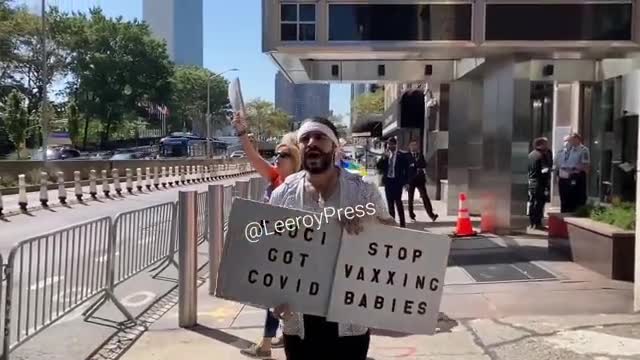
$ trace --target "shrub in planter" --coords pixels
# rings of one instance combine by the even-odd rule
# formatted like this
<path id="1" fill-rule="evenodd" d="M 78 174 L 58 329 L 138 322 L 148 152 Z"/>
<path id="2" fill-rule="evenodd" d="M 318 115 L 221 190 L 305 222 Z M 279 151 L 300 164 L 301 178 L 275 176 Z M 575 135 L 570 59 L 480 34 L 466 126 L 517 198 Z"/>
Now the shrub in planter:
<path id="1" fill-rule="evenodd" d="M 610 207 L 601 207 L 593 209 L 589 217 L 593 220 L 615 226 L 625 230 L 635 230 L 635 203 L 618 203 L 613 205 Z"/>

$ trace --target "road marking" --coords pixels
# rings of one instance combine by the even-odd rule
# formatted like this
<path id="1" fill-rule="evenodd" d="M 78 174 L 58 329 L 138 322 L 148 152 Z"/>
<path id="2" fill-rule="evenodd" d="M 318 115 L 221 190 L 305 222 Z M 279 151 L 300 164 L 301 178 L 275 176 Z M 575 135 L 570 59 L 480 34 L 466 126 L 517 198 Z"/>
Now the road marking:
<path id="1" fill-rule="evenodd" d="M 38 283 L 31 286 L 30 289 L 32 291 L 46 287 L 48 285 L 50 286 L 64 279 L 64 276 L 55 276 L 48 278 L 39 282 Z"/>
<path id="2" fill-rule="evenodd" d="M 139 307 L 144 305 L 154 300 L 156 296 L 156 294 L 152 292 L 146 291 L 138 291 L 127 296 L 121 300 L 122 305 L 129 307 Z M 142 300 L 137 301 L 133 301 L 134 297 L 143 296 Z"/>

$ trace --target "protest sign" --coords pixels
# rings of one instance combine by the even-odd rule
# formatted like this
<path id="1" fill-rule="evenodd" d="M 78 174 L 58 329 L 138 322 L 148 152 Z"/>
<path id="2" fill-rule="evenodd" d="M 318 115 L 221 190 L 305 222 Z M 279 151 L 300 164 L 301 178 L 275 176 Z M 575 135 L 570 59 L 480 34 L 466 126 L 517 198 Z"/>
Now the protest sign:
<path id="1" fill-rule="evenodd" d="M 364 232 L 359 235 L 344 234 L 339 253 L 328 311 L 327 320 L 331 321 L 357 324 L 379 329 L 383 329 L 415 334 L 433 334 L 436 328 L 451 240 L 446 236 L 376 224 L 367 225 Z"/>
<path id="2" fill-rule="evenodd" d="M 232 109 L 234 113 L 241 113 L 246 115 L 246 111 L 242 94 L 239 78 L 235 78 L 230 84 L 228 88 L 228 95 Z"/>
<path id="3" fill-rule="evenodd" d="M 235 198 L 232 207 L 217 281 L 216 292 L 217 297 L 259 306 L 274 307 L 283 303 L 288 303 L 294 311 L 301 312 L 312 315 L 326 316 L 340 240 L 341 228 L 335 220 L 317 221 L 317 214 L 279 207 L 243 199 Z"/>

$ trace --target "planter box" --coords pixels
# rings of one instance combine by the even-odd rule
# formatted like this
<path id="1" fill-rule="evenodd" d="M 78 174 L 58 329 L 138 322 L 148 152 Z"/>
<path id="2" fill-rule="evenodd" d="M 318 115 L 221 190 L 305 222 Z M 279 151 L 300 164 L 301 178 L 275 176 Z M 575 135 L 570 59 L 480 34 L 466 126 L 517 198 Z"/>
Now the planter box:
<path id="1" fill-rule="evenodd" d="M 548 212 L 548 249 L 562 254 L 566 256 L 571 260 L 572 256 L 571 247 L 569 239 L 569 234 L 567 225 L 564 219 L 568 217 L 573 217 L 574 213 Z"/>
<path id="2" fill-rule="evenodd" d="M 565 217 L 564 220 L 568 226 L 569 239 L 574 262 L 614 280 L 634 281 L 635 231 L 625 231 L 619 228 L 585 218 Z"/>

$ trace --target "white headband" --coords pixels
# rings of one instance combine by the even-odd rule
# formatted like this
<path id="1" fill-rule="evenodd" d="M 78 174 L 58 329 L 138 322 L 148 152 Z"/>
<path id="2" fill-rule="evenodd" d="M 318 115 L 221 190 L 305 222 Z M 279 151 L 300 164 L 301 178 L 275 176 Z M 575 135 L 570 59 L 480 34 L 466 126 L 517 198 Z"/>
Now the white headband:
<path id="1" fill-rule="evenodd" d="M 318 132 L 322 133 L 328 137 L 336 146 L 340 146 L 339 142 L 337 138 L 331 129 L 327 126 L 321 123 L 309 121 L 303 124 L 298 130 L 297 134 L 297 138 L 299 142 L 304 135 L 313 132 Z"/>

